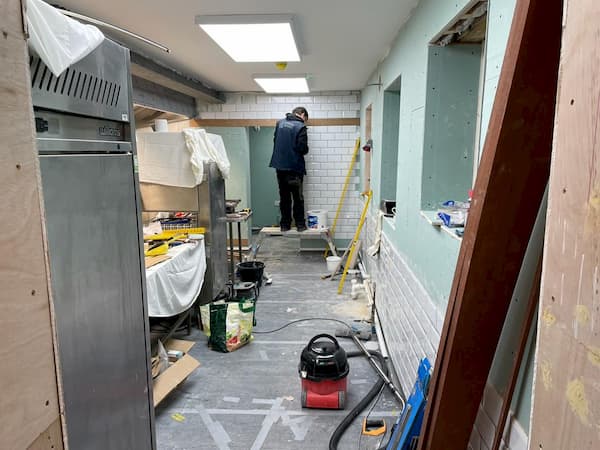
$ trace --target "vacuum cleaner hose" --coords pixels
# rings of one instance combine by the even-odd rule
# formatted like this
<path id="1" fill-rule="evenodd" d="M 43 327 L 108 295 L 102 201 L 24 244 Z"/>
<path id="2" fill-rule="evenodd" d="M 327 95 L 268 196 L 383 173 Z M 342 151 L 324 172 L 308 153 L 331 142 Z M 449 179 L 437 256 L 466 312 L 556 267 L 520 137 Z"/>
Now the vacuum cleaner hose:
<path id="1" fill-rule="evenodd" d="M 377 395 L 384 385 L 384 381 L 380 378 L 378 380 L 363 399 L 354 407 L 338 426 L 332 435 L 329 442 L 329 450 L 337 450 L 338 443 L 346 430 L 354 420 L 370 403 Z M 388 376 L 388 368 L 384 357 L 380 352 L 369 350 L 369 353 L 379 361 L 382 371 Z M 353 352 L 347 352 L 347 357 L 365 356 L 362 351 L 355 351 Z M 381 448 L 385 450 L 385 446 Z"/>

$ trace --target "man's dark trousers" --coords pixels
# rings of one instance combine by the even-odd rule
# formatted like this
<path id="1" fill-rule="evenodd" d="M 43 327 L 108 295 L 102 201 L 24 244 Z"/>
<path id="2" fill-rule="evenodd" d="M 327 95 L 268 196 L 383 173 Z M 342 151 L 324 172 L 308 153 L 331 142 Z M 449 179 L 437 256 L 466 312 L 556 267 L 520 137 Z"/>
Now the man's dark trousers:
<path id="1" fill-rule="evenodd" d="M 277 170 L 277 176 L 279 188 L 281 217 L 280 226 L 285 229 L 291 228 L 292 214 L 292 200 L 293 202 L 293 216 L 296 227 L 302 228 L 306 228 L 304 213 L 303 182 L 303 174 L 291 171 Z"/>

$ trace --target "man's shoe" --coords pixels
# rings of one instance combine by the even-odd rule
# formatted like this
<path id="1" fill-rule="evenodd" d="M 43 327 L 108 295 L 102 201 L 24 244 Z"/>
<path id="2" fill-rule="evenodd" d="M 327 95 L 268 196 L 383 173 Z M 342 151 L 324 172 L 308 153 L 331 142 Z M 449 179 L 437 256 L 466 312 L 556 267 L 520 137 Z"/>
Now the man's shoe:
<path id="1" fill-rule="evenodd" d="M 303 232 L 307 230 L 307 227 L 303 225 L 299 225 L 301 226 L 297 226 L 297 231 L 299 232 Z"/>
<path id="2" fill-rule="evenodd" d="M 290 226 L 280 226 L 281 233 L 286 232 L 290 231 Z"/>

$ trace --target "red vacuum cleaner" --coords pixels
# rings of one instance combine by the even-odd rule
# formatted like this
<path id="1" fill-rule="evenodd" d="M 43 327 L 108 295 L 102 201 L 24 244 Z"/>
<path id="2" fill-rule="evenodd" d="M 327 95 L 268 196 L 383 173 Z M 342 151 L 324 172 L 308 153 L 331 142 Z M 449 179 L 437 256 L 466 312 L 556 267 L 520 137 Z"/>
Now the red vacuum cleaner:
<path id="1" fill-rule="evenodd" d="M 347 385 L 347 376 L 349 372 L 349 366 L 346 353 L 333 336 L 326 334 L 319 334 L 312 338 L 302 352 L 299 367 L 299 373 L 301 380 L 302 388 L 301 403 L 303 408 L 336 409 L 344 409 L 346 401 Z"/>

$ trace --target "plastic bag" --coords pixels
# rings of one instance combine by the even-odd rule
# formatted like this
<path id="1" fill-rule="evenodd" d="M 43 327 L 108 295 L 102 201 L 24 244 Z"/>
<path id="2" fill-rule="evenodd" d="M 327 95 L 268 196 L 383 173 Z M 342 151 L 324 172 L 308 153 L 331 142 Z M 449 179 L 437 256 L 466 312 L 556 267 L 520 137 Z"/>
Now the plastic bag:
<path id="1" fill-rule="evenodd" d="M 437 215 L 447 227 L 460 227 L 465 226 L 468 215 L 470 204 L 469 202 L 464 202 L 449 200 L 448 201 L 441 203 L 437 213 Z"/>
<path id="2" fill-rule="evenodd" d="M 217 165 L 224 180 L 229 179 L 231 165 L 228 157 L 221 137 L 216 135 L 210 135 L 203 129 L 189 128 L 183 130 L 186 147 L 190 154 L 190 161 L 197 185 L 202 182 L 203 172 L 203 161 L 214 161 Z"/>
<path id="3" fill-rule="evenodd" d="M 152 377 L 155 378 L 165 371 L 169 366 L 169 361 L 168 354 L 163 345 L 159 339 L 157 349 L 157 356 L 152 358 Z"/>
<path id="4" fill-rule="evenodd" d="M 55 8 L 40 0 L 27 0 L 26 18 L 30 37 L 28 42 L 33 51 L 38 55 L 55 76 L 59 77 L 66 68 L 82 59 L 98 47 L 104 39 L 102 32 L 95 26 L 83 24 L 62 14 Z"/>
<path id="5" fill-rule="evenodd" d="M 251 341 L 256 299 L 247 299 L 239 302 L 227 302 L 221 301 L 212 303 L 201 307 L 201 312 L 203 327 L 205 332 L 209 337 L 208 344 L 212 350 L 223 352 L 231 352 L 236 350 Z M 206 323 L 206 312 L 209 311 L 209 324 Z"/>

